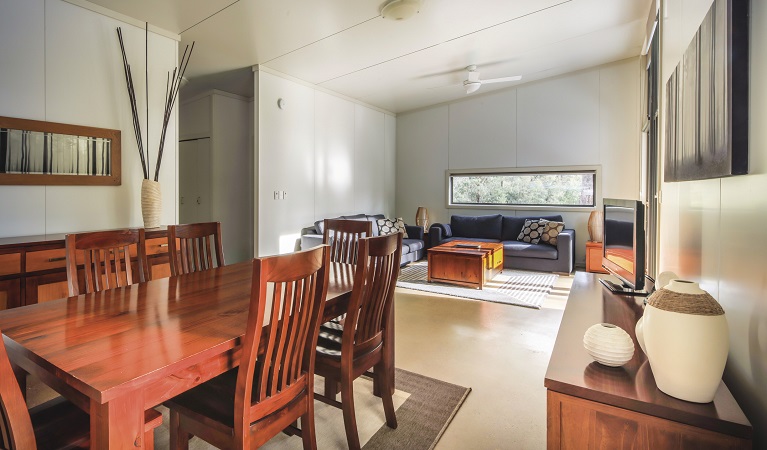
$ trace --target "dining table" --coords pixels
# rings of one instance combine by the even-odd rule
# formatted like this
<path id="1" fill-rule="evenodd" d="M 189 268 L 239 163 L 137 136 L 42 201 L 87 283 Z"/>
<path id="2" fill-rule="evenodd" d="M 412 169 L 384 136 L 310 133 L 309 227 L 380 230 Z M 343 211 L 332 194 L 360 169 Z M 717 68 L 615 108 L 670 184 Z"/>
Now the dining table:
<path id="1" fill-rule="evenodd" d="M 143 435 L 144 411 L 233 368 L 239 364 L 241 342 L 245 333 L 251 295 L 253 264 L 247 261 L 204 271 L 149 281 L 128 286 L 0 311 L 0 329 L 12 363 L 17 371 L 22 387 L 26 373 L 32 374 L 90 414 L 91 449 L 127 449 L 144 448 Z M 354 265 L 330 263 L 327 295 L 323 318 L 328 320 L 346 312 L 353 283 Z M 387 331 L 393 340 L 393 325 Z"/>

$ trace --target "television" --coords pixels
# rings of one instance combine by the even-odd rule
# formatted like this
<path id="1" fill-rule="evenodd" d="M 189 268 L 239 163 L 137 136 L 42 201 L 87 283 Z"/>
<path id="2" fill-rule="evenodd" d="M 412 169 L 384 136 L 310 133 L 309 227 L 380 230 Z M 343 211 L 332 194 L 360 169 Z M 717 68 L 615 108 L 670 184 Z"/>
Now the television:
<path id="1" fill-rule="evenodd" d="M 609 199 L 605 198 L 603 202 L 603 248 L 602 267 L 608 272 L 620 280 L 621 284 L 604 279 L 599 280 L 611 291 L 619 294 L 638 295 L 648 295 L 643 289 L 645 278 L 645 247 L 644 206 L 642 202 L 633 200 Z"/>

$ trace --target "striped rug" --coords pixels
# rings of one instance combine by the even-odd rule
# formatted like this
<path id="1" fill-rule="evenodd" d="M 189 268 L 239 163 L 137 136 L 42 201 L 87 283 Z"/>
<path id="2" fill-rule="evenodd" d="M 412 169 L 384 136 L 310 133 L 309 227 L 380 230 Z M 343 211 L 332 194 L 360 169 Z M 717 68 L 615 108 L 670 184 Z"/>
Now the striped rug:
<path id="1" fill-rule="evenodd" d="M 427 261 L 419 261 L 402 268 L 397 284 L 398 287 L 458 297 L 508 304 L 539 309 L 546 297 L 551 291 L 558 277 L 556 274 L 544 273 L 507 269 L 487 283 L 482 290 L 441 283 L 427 283 Z"/>

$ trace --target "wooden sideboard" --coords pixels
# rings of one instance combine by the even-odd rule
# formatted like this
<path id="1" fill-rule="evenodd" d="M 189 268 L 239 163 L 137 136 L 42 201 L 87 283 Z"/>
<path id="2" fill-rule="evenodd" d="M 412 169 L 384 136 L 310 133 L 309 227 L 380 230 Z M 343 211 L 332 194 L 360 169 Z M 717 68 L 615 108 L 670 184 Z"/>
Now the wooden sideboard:
<path id="1" fill-rule="evenodd" d="M 586 272 L 603 273 L 608 273 L 602 268 L 603 246 L 602 242 L 586 241 Z"/>
<path id="2" fill-rule="evenodd" d="M 713 402 L 706 404 L 691 403 L 668 396 L 657 388 L 649 363 L 637 343 L 634 329 L 636 322 L 641 316 L 643 298 L 613 294 L 599 283 L 599 275 L 577 271 L 547 371 L 544 384 L 547 389 L 547 449 L 751 449 L 752 427 L 725 384 L 721 383 Z M 616 368 L 607 367 L 593 361 L 582 345 L 583 335 L 591 325 L 604 322 L 615 324 L 627 331 L 634 341 L 635 355 L 626 365 Z"/>
<path id="3" fill-rule="evenodd" d="M 7 309 L 66 297 L 68 293 L 66 279 L 64 233 L 47 235 L 0 238 L 0 309 Z M 167 228 L 159 228 L 146 231 L 146 243 L 149 267 L 152 279 L 170 276 L 167 242 Z"/>

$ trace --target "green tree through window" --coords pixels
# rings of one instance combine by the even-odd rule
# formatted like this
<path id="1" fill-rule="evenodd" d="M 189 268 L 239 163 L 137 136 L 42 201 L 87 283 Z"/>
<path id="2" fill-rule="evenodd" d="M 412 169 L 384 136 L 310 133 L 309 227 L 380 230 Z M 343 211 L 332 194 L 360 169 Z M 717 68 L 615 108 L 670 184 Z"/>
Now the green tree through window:
<path id="1" fill-rule="evenodd" d="M 451 197 L 451 204 L 483 205 L 561 206 L 594 207 L 595 172 L 550 172 L 548 173 L 505 173 L 450 175 Z"/>

